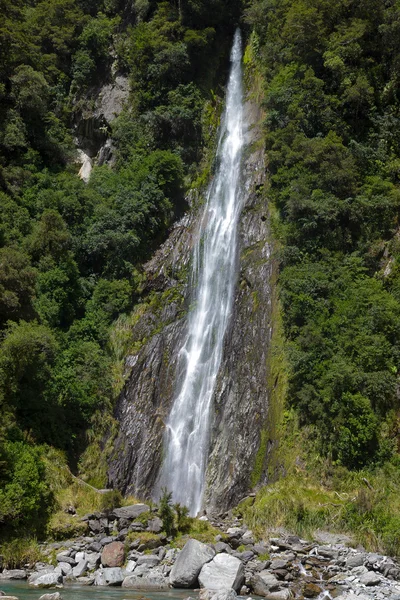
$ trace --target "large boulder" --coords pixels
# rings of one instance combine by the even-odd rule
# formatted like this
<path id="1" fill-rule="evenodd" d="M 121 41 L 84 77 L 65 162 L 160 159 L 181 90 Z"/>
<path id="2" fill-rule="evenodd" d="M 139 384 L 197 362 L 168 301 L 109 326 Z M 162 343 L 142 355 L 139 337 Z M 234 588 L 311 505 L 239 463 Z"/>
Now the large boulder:
<path id="1" fill-rule="evenodd" d="M 244 568 L 242 562 L 236 557 L 223 553 L 216 555 L 211 562 L 206 563 L 202 568 L 199 575 L 199 579 L 200 587 L 215 590 L 233 589 L 238 593 L 244 581 Z"/>
<path id="2" fill-rule="evenodd" d="M 214 558 L 215 554 L 214 550 L 205 544 L 194 539 L 190 539 L 179 554 L 172 568 L 169 579 L 171 586 L 181 588 L 188 588 L 196 586 L 199 574 L 203 566 Z"/>
<path id="3" fill-rule="evenodd" d="M 139 573 L 141 567 L 136 567 L 136 568 L 132 575 L 127 576 L 122 583 L 122 587 L 144 591 L 161 591 L 169 589 L 168 579 L 164 575 L 162 566 L 146 570 L 143 564 L 143 572 Z"/>
<path id="4" fill-rule="evenodd" d="M 136 504 L 134 505 L 117 508 L 113 510 L 112 515 L 113 516 L 118 519 L 128 519 L 132 520 L 135 519 L 143 513 L 150 511 L 150 506 L 143 504 Z"/>
<path id="5" fill-rule="evenodd" d="M 114 568 L 108 568 L 100 569 L 95 572 L 94 585 L 99 586 L 120 586 L 124 579 L 124 575 L 122 570 L 118 567 Z"/>
<path id="6" fill-rule="evenodd" d="M 124 561 L 125 548 L 122 542 L 115 541 L 111 543 L 104 546 L 101 556 L 101 562 L 104 567 L 119 567 L 123 565 Z"/>
<path id="7" fill-rule="evenodd" d="M 29 585 L 39 588 L 47 588 L 54 587 L 59 585 L 63 583 L 63 578 L 61 574 L 55 571 L 43 574 L 40 573 L 40 572 L 31 576 L 28 581 Z"/>

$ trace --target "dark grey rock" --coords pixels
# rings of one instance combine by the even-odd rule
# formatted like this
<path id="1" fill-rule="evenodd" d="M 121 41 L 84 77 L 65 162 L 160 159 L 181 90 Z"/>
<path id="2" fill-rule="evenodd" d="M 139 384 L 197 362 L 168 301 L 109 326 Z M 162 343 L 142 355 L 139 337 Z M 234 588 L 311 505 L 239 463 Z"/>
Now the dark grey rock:
<path id="1" fill-rule="evenodd" d="M 347 557 L 346 562 L 345 564 L 347 568 L 351 568 L 358 567 L 363 565 L 365 560 L 365 554 L 361 554 L 357 553 L 356 554 L 350 555 Z"/>
<path id="2" fill-rule="evenodd" d="M 117 508 L 113 510 L 113 514 L 116 518 L 121 519 L 125 519 L 134 520 L 143 513 L 150 511 L 150 507 L 145 504 L 136 504 L 134 505 Z"/>
<path id="3" fill-rule="evenodd" d="M 140 565 L 145 565 L 150 568 L 157 566 L 160 562 L 160 560 L 158 556 L 154 555 L 144 555 L 140 557 L 139 557 L 136 564 L 139 566 Z"/>
<path id="4" fill-rule="evenodd" d="M 261 571 L 260 573 L 254 574 L 250 581 L 250 585 L 254 593 L 260 596 L 266 597 L 272 592 L 279 590 L 280 586 L 278 579 L 271 573 L 267 571 Z"/>
<path id="5" fill-rule="evenodd" d="M 215 552 L 212 548 L 194 539 L 190 539 L 178 555 L 170 573 L 169 580 L 173 587 L 179 587 L 188 588 L 197 584 L 197 578 L 203 566 L 214 558 Z"/>

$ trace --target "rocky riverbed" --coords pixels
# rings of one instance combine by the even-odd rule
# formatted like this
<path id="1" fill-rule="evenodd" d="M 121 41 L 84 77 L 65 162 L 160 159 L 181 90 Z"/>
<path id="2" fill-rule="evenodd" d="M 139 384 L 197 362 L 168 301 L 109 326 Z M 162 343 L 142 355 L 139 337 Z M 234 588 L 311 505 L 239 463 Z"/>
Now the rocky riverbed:
<path id="1" fill-rule="evenodd" d="M 350 538 L 319 532 L 313 541 L 303 540 L 296 536 L 282 533 L 279 537 L 256 538 L 238 518 L 212 521 L 220 532 L 214 538 L 212 543 L 203 543 L 188 536 L 180 540 L 182 548 L 175 547 L 174 541 L 163 535 L 161 521 L 148 505 L 137 504 L 116 509 L 109 513 L 87 515 L 84 519 L 88 528 L 88 535 L 61 542 L 43 544 L 42 551 L 47 560 L 15 570 L 2 569 L 0 580 L 25 580 L 33 588 L 61 588 L 66 584 L 74 582 L 84 585 L 120 587 L 145 592 L 162 592 L 172 588 L 194 590 L 200 588 L 200 600 L 233 600 L 238 596 L 261 596 L 269 600 L 303 599 L 307 598 L 351 600 L 400 600 L 400 565 L 392 558 L 349 546 Z M 53 595 L 42 600 L 59 600 L 56 589 Z"/>

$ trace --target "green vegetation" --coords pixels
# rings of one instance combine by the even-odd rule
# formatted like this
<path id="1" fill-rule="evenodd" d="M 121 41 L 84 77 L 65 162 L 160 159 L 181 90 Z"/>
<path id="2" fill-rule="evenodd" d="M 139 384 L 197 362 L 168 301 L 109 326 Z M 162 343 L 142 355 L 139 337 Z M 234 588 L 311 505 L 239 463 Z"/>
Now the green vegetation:
<path id="1" fill-rule="evenodd" d="M 262 73 L 265 84 L 265 124 L 269 177 L 268 197 L 274 206 L 273 223 L 279 242 L 280 284 L 286 352 L 289 362 L 288 401 L 298 414 L 301 426 L 307 426 L 311 438 L 317 439 L 317 449 L 335 464 L 357 469 L 397 461 L 399 403 L 397 394 L 400 332 L 400 307 L 397 238 L 400 198 L 398 171 L 397 124 L 398 99 L 395 92 L 399 51 L 391 36 L 400 21 L 400 15 L 394 5 L 375 0 L 362 4 L 346 0 L 332 5 L 322 0 L 306 4 L 300 0 L 256 0 L 247 7 L 246 18 L 252 27 L 251 50 L 246 55 Z"/>
<path id="2" fill-rule="evenodd" d="M 133 350 L 128 328 L 141 312 L 141 303 L 152 305 L 154 298 L 144 299 L 142 266 L 166 235 L 171 224 L 185 209 L 184 195 L 188 186 L 197 178 L 206 144 L 210 145 L 221 102 L 215 88 L 225 67 L 234 24 L 240 13 L 240 1 L 215 0 L 114 2 L 85 0 L 38 0 L 30 4 L 3 0 L 0 33 L 0 405 L 0 538 L 21 533 L 43 535 L 51 512 L 62 503 L 49 465 L 54 458 L 54 448 L 62 452 L 60 472 L 81 470 L 84 478 L 100 488 L 105 485 L 105 467 L 113 433 L 112 405 L 123 384 L 123 361 L 125 348 Z M 115 167 L 96 166 L 87 185 L 77 177 L 75 138 L 83 113 L 91 114 L 99 87 L 111 81 L 114 72 L 128 77 L 131 94 L 120 116 L 93 136 L 113 139 Z M 48 525 L 57 537 L 75 526 L 67 514 L 61 519 L 59 532 L 53 519 Z"/>

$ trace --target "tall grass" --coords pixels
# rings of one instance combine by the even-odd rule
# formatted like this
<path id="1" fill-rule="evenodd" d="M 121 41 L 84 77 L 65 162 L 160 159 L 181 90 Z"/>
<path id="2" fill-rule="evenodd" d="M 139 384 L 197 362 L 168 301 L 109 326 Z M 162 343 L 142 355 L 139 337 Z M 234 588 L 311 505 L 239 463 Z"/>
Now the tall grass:
<path id="1" fill-rule="evenodd" d="M 400 557 L 400 468 L 392 464 L 388 464 L 374 472 L 362 471 L 354 474 L 344 469 L 334 469 L 331 477 L 325 476 L 325 485 L 321 485 L 319 478 L 301 472 L 294 474 L 260 490 L 253 505 L 243 507 L 242 513 L 247 524 L 261 538 L 275 529 L 282 527 L 305 538 L 311 539 L 317 529 L 350 534 L 355 543 L 360 543 L 368 550 L 381 552 Z"/>

